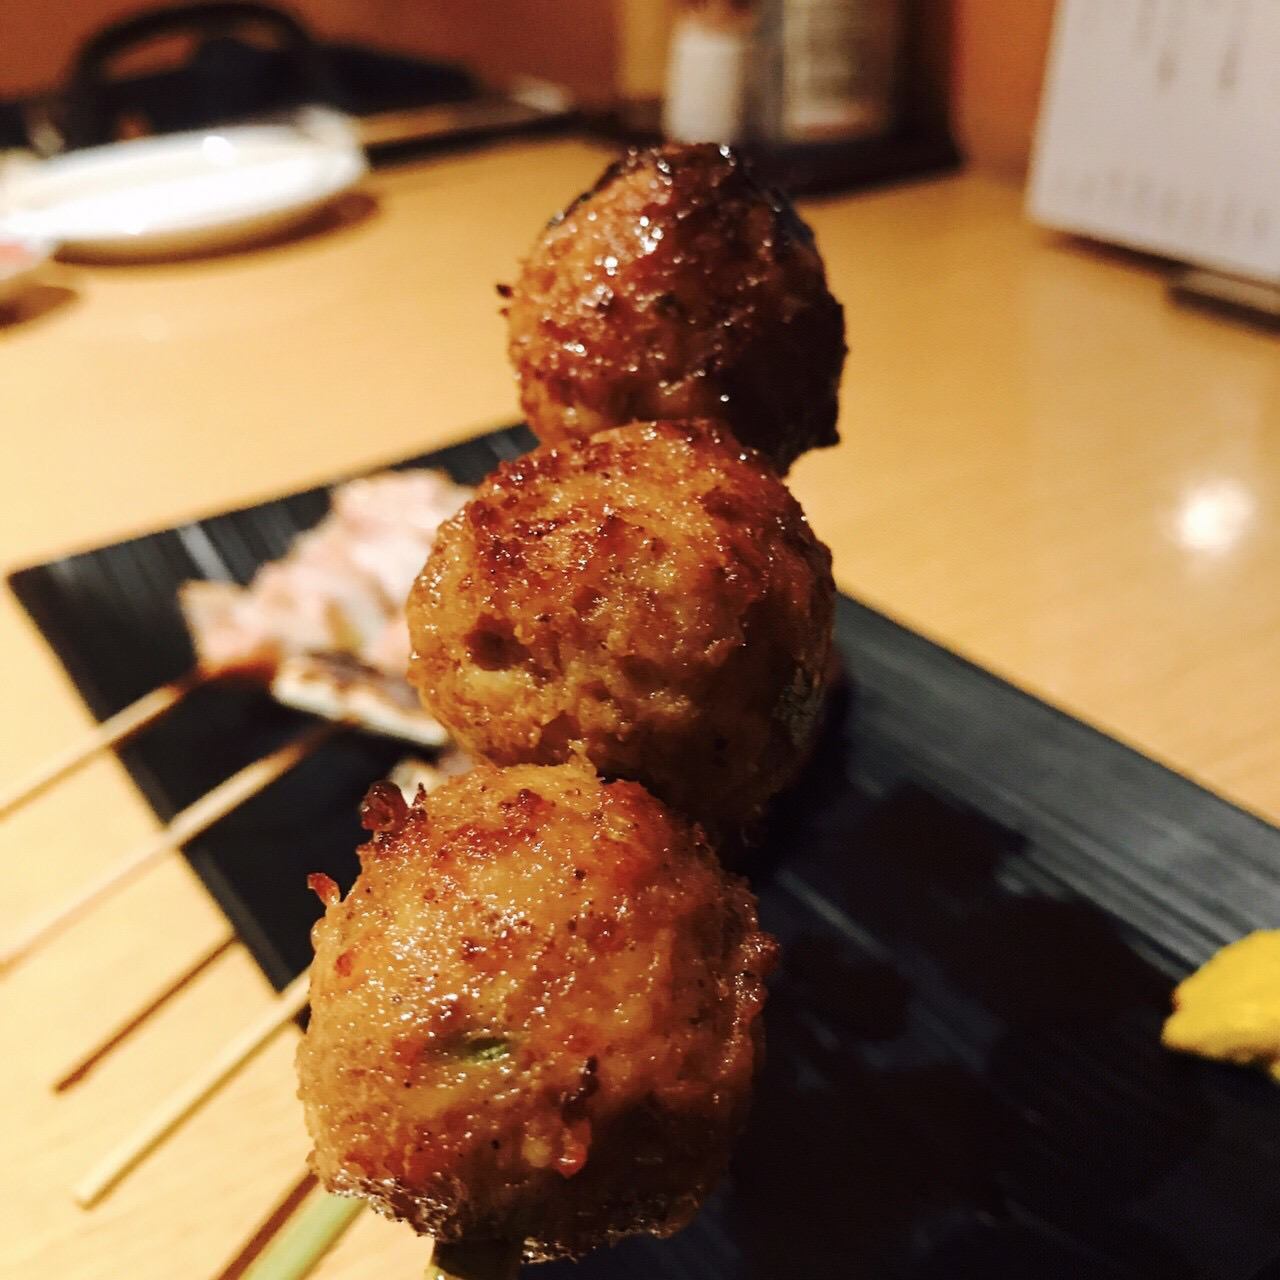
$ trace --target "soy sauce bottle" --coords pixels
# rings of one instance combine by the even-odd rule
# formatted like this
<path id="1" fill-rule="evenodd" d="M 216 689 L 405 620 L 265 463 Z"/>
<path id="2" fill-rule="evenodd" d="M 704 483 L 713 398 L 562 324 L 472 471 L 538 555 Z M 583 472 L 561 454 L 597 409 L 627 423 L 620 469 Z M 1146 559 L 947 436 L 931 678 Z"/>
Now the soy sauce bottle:
<path id="1" fill-rule="evenodd" d="M 684 0 L 673 31 L 663 118 L 665 135 L 675 140 L 733 142 L 751 153 L 764 177 L 797 193 L 840 190 L 951 167 L 959 160 L 947 126 L 946 89 L 939 67 L 946 64 L 945 37 L 927 0 Z"/>

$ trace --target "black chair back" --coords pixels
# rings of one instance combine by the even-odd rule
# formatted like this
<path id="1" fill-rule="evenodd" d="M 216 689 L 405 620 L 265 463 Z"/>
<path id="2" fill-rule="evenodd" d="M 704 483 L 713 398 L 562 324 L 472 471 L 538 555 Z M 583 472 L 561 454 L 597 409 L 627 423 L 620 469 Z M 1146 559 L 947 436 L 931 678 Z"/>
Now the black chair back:
<path id="1" fill-rule="evenodd" d="M 279 9 L 251 0 L 201 0 L 197 3 L 142 12 L 109 26 L 90 39 L 79 51 L 64 89 L 49 112 L 66 150 L 111 142 L 127 132 L 166 133 L 333 100 L 323 51 L 299 19 Z M 183 36 L 193 40 L 191 56 L 180 70 L 125 78 L 113 74 L 123 57 L 156 40 Z"/>

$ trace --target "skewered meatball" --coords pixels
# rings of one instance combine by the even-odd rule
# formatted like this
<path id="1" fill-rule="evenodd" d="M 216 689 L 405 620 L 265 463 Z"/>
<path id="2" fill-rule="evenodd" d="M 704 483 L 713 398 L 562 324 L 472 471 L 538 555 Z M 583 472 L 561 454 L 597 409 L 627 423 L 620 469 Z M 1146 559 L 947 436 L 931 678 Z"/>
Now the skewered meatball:
<path id="1" fill-rule="evenodd" d="M 846 349 L 842 308 L 830 294 L 812 234 L 783 196 L 756 183 L 741 159 L 725 146 L 673 146 L 629 152 L 549 225 L 529 256 L 509 299 L 509 352 L 518 376 L 524 413 L 540 439 L 555 443 L 637 420 L 705 416 L 726 420 L 740 440 L 764 453 L 782 473 L 805 450 L 836 444 L 837 394 Z"/>
<path id="2" fill-rule="evenodd" d="M 634 779 L 723 838 L 733 835 L 801 768 L 815 728 L 831 646 L 834 595 L 829 552 L 816 540 L 797 502 L 765 462 L 713 422 L 665 423 L 626 426 L 557 448 L 546 445 L 496 470 L 458 515 L 444 524 L 408 603 L 413 655 L 409 673 L 427 706 L 467 751 L 497 763 L 559 763 L 582 751 L 603 774 Z"/>
<path id="3" fill-rule="evenodd" d="M 772 964 L 775 943 L 758 929 L 754 899 L 744 882 L 723 872 L 701 834 L 634 783 L 605 784 L 583 764 L 476 769 L 406 807 L 398 790 L 380 783 L 366 800 L 366 825 L 382 828 L 360 851 L 362 871 L 345 901 L 328 877 L 312 877 L 328 908 L 314 930 L 310 1026 L 298 1054 L 300 1093 L 314 1147 L 313 1166 L 328 1189 L 368 1197 L 375 1207 L 445 1241 L 523 1241 L 527 1259 L 574 1255 L 639 1230 L 669 1235 L 689 1220 L 726 1163 L 729 1144 L 743 1117 L 759 1046 L 763 978 Z"/>

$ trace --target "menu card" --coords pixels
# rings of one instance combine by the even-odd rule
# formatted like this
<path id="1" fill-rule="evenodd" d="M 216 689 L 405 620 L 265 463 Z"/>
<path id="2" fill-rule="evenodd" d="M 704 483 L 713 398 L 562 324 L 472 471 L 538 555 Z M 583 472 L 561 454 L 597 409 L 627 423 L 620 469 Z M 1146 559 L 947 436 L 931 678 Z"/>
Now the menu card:
<path id="1" fill-rule="evenodd" d="M 1030 215 L 1046 225 L 1271 283 L 1280 283 L 1280 0 L 1059 0 L 1028 197 Z"/>

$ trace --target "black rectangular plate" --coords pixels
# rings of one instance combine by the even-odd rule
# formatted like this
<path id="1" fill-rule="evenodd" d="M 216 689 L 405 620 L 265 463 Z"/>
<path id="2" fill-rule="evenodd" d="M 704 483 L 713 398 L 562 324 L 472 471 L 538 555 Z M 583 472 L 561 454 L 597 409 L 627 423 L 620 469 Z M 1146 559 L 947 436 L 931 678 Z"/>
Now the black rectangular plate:
<path id="1" fill-rule="evenodd" d="M 1260 1075 L 1168 1055 L 1158 1044 L 1172 982 L 1218 947 L 1253 928 L 1280 926 L 1280 831 L 851 600 L 841 599 L 836 629 L 852 684 L 833 707 L 823 748 L 802 784 L 776 808 L 767 845 L 749 868 L 767 925 L 785 945 L 767 1012 L 769 1052 L 751 1120 L 729 1177 L 691 1228 L 669 1241 L 640 1240 L 535 1274 L 645 1280 L 803 1280 L 831 1277 L 1245 1280 L 1280 1258 L 1280 1094 Z M 317 489 L 21 571 L 10 580 L 96 716 L 102 718 L 192 663 L 174 592 L 184 578 L 224 574 L 242 582 L 326 511 L 326 491 Z M 348 733 L 190 845 L 185 854 L 277 987 L 306 966 L 317 903 L 304 886 L 306 873 L 324 869 L 345 885 L 354 877 L 358 798 L 403 752 L 396 744 Z M 167 819 L 229 773 L 278 744 L 303 723 L 253 687 L 218 684 L 201 690 L 120 755 L 157 813 Z M 439 465 L 469 484 L 531 443 L 516 427 L 399 465 Z"/>

